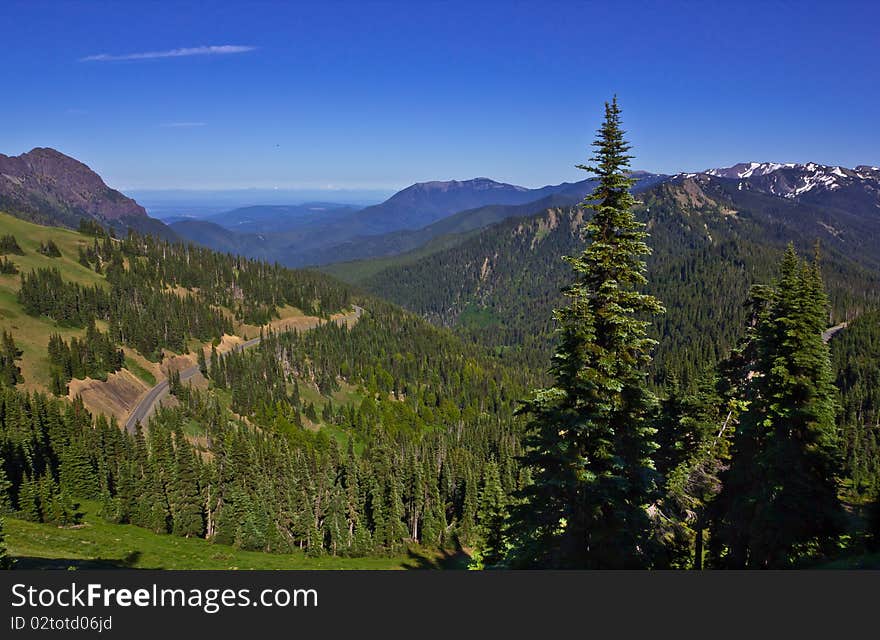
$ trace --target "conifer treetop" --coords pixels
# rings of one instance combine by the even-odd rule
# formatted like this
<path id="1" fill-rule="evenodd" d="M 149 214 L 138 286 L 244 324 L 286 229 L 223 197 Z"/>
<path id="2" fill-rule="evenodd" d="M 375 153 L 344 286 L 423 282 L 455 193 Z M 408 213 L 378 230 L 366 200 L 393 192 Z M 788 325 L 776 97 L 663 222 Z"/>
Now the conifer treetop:
<path id="1" fill-rule="evenodd" d="M 597 139 L 590 144 L 597 149 L 590 159 L 591 165 L 579 164 L 575 167 L 592 173 L 599 177 L 600 184 L 596 191 L 626 190 L 636 182 L 622 170 L 630 165 L 630 161 L 634 156 L 627 154 L 631 147 L 629 143 L 624 139 L 625 130 L 621 129 L 621 112 L 615 94 L 611 103 L 605 102 L 605 118 L 602 125 L 597 131 Z"/>

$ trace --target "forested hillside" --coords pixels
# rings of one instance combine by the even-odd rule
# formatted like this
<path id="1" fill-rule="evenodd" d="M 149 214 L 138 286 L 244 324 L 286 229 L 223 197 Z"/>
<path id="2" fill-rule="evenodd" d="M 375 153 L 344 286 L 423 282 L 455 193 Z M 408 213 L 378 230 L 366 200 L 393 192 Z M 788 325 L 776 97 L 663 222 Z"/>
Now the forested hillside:
<path id="1" fill-rule="evenodd" d="M 871 267 L 880 257 L 880 250 L 863 242 L 864 227 L 853 227 L 835 237 L 815 223 L 815 211 L 752 193 L 744 200 L 729 200 L 707 193 L 695 180 L 661 184 L 640 196 L 634 212 L 647 225 L 652 251 L 647 260 L 650 291 L 665 301 L 668 312 L 652 325 L 652 335 L 660 341 L 655 360 L 658 381 L 670 374 L 691 382 L 700 371 L 721 359 L 740 334 L 747 315 L 745 304 L 751 284 L 774 277 L 779 254 L 790 240 L 805 252 L 812 252 L 818 240 L 835 321 L 852 317 L 880 301 L 880 275 Z M 537 216 L 509 220 L 489 228 L 459 244 L 412 262 L 401 258 L 361 283 L 364 287 L 480 344 L 516 350 L 529 362 L 535 363 L 546 357 L 552 340 L 551 310 L 559 304 L 568 267 L 560 256 L 576 254 L 585 242 L 585 213 L 578 208 L 552 209 Z"/>
<path id="2" fill-rule="evenodd" d="M 105 375 L 124 366 L 129 349 L 149 361 L 216 342 L 236 327 L 263 325 L 288 306 L 324 318 L 354 302 L 348 288 L 318 273 L 299 272 L 134 235 L 119 240 L 95 225 L 83 225 L 80 234 L 60 231 L 61 263 L 33 257 L 34 244 L 46 244 L 59 231 L 6 219 L 11 234 L 3 243 L 19 273 L 9 275 L 9 288 L 17 287 L 15 302 L 7 305 L 10 327 L 2 346 L 3 400 L 0 458 L 10 486 L 3 491 L 4 504 L 20 519 L 66 526 L 78 522 L 77 500 L 99 500 L 102 516 L 113 522 L 136 524 L 156 532 L 201 537 L 247 549 L 341 555 L 399 554 L 411 543 L 440 548 L 475 543 L 481 534 L 481 493 L 488 482 L 499 502 L 525 482 L 515 461 L 520 452 L 515 406 L 528 387 L 528 373 L 505 368 L 489 355 L 466 347 L 457 337 L 378 299 L 357 300 L 368 308 L 352 327 L 328 323 L 307 333 L 265 331 L 261 344 L 249 351 L 220 353 L 213 347 L 199 360 L 205 382 L 191 387 L 169 373 L 174 401 L 134 434 L 128 434 L 104 416 L 91 417 L 77 398 L 70 404 L 40 393 L 23 393 L 17 319 L 39 321 L 47 330 L 30 332 L 26 345 L 43 342 L 43 365 L 51 375 L 50 384 L 30 386 L 64 396 L 71 378 Z"/>
<path id="3" fill-rule="evenodd" d="M 880 417 L 880 311 L 863 314 L 848 324 L 847 328 L 832 339 L 831 344 L 837 387 L 840 393 L 842 442 L 846 445 L 843 454 L 851 473 L 852 490 L 857 493 L 870 495 L 880 491 Z"/>

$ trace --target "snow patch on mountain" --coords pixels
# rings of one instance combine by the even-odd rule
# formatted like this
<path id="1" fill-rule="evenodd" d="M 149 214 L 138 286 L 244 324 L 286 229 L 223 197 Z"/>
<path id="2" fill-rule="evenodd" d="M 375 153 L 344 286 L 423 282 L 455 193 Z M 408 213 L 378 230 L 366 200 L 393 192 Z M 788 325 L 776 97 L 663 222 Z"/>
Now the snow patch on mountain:
<path id="1" fill-rule="evenodd" d="M 793 198 L 819 187 L 823 187 L 829 190 L 841 188 L 834 175 L 817 172 L 801 177 L 802 184 L 783 196 L 787 198 Z"/>

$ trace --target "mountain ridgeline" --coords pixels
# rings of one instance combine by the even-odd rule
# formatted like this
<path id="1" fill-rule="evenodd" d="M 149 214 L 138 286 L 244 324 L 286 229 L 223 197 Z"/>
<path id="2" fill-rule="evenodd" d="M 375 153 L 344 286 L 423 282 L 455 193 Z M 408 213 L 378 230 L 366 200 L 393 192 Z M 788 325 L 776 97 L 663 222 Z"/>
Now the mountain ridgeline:
<path id="1" fill-rule="evenodd" d="M 37 223 L 76 228 L 82 219 L 93 220 L 124 233 L 127 228 L 169 239 L 176 239 L 175 235 L 160 221 L 150 218 L 141 206 L 118 191 L 108 187 L 101 177 L 84 164 L 51 148 L 36 148 L 18 156 L 6 156 L 0 153 L 0 210 Z"/>

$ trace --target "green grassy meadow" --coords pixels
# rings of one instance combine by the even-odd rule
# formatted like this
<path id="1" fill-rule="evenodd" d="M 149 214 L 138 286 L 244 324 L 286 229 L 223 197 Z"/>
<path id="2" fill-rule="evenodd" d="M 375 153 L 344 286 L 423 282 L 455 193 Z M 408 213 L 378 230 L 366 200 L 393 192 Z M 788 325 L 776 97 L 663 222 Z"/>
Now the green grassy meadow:
<path id="1" fill-rule="evenodd" d="M 428 568 L 463 568 L 466 561 L 464 554 L 439 554 L 414 548 L 404 555 L 365 558 L 309 557 L 301 553 L 275 554 L 256 551 L 243 551 L 230 546 L 211 543 L 202 539 L 160 535 L 132 525 L 110 524 L 99 516 L 97 503 L 86 501 L 80 506 L 85 515 L 81 524 L 66 528 L 29 522 L 6 516 L 4 520 L 7 547 L 17 569 L 107 569 L 118 568 L 135 569 L 268 570 L 337 569 L 392 570 Z"/>

